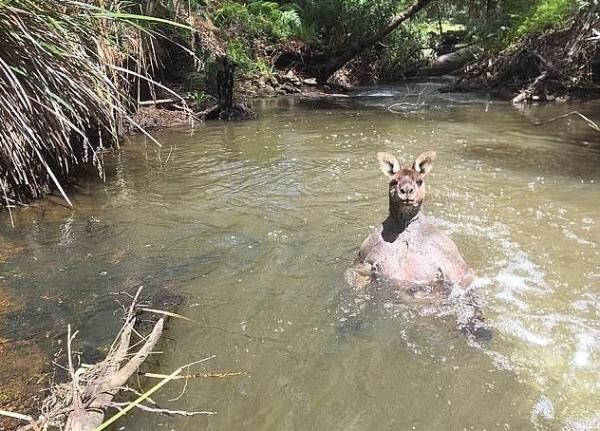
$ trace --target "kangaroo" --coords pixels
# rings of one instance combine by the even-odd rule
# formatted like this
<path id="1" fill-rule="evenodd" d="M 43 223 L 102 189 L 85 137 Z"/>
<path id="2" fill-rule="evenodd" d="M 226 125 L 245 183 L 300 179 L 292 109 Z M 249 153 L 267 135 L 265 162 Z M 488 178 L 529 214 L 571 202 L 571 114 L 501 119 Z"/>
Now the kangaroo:
<path id="1" fill-rule="evenodd" d="M 431 170 L 437 153 L 428 150 L 416 158 L 412 168 L 401 168 L 397 158 L 387 153 L 378 153 L 377 157 L 382 171 L 389 180 L 389 215 L 370 235 L 362 244 L 358 256 L 346 275 L 347 280 L 354 288 L 362 289 L 375 279 L 379 279 L 392 286 L 394 291 L 406 293 L 424 288 L 436 290 L 441 286 L 445 288 L 457 286 L 463 289 L 469 286 L 475 276 L 466 264 L 456 246 L 450 238 L 436 229 L 430 220 L 421 210 L 426 193 L 424 180 Z"/>

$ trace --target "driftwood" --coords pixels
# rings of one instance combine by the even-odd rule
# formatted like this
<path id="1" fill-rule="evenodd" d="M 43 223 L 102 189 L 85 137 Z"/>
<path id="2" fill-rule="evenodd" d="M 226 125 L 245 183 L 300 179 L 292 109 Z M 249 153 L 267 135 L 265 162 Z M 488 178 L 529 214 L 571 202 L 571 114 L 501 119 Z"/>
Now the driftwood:
<path id="1" fill-rule="evenodd" d="M 143 410 L 189 416 L 199 414 L 214 414 L 214 412 L 183 412 L 149 407 L 140 403 L 117 403 L 112 400 L 120 390 L 137 392 L 125 386 L 129 378 L 136 372 L 151 353 L 159 340 L 164 326 L 164 316 L 156 322 L 150 334 L 135 344 L 141 346 L 136 353 L 132 352 L 132 333 L 138 334 L 134 328 L 136 321 L 136 308 L 142 288 L 140 287 L 126 313 L 123 326 L 103 361 L 91 366 L 81 366 L 75 370 L 71 346 L 76 334 L 71 335 L 71 329 L 69 325 L 67 343 L 68 369 L 71 382 L 55 385 L 49 389 L 49 394 L 43 401 L 40 414 L 38 418 L 11 412 L 0 411 L 0 414 L 24 421 L 30 422 L 17 430 L 20 431 L 57 429 L 67 431 L 92 431 L 103 423 L 106 411 L 111 408 L 120 410 L 125 404 L 130 408 L 137 407 Z M 140 398 L 148 399 L 151 392 L 181 373 L 187 365 L 177 370 Z"/>
<path id="2" fill-rule="evenodd" d="M 567 118 L 572 116 L 576 116 L 580 118 L 585 121 L 588 126 L 595 131 L 600 132 L 600 126 L 595 122 L 580 112 L 578 111 L 572 111 L 565 114 L 560 115 L 544 121 L 539 121 L 531 123 L 535 126 L 538 126 L 551 123 L 559 120 Z"/>

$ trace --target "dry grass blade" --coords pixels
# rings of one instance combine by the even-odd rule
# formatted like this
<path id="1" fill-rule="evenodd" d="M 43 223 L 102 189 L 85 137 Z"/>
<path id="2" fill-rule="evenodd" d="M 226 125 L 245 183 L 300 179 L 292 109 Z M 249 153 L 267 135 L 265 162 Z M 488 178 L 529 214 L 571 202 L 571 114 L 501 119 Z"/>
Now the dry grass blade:
<path id="1" fill-rule="evenodd" d="M 170 374 L 166 376 L 159 382 L 128 405 L 116 414 L 96 428 L 92 431 L 101 431 L 107 428 L 130 411 L 132 409 L 138 406 L 155 392 L 178 375 L 185 369 L 214 358 L 215 354 L 213 356 L 197 361 L 181 366 Z"/>
<path id="2" fill-rule="evenodd" d="M 40 197 L 53 189 L 57 190 L 72 208 L 71 202 L 65 190 L 65 180 L 72 177 L 78 167 L 92 162 L 103 177 L 102 159 L 97 153 L 108 147 L 118 148 L 118 133 L 123 123 L 129 123 L 158 145 L 157 141 L 132 120 L 130 113 L 135 104 L 131 99 L 134 86 L 145 80 L 151 90 L 159 87 L 177 98 L 185 111 L 191 113 L 181 97 L 150 78 L 157 66 L 154 51 L 154 39 L 162 36 L 151 28 L 150 24 L 174 25 L 190 30 L 187 26 L 163 19 L 129 13 L 138 4 L 116 0 L 89 0 L 85 2 L 73 0 L 0 0 L 0 125 L 0 177 L 4 198 L 0 200 L 0 206 L 6 206 L 9 199 L 23 202 Z"/>
<path id="3" fill-rule="evenodd" d="M 217 372 L 201 372 L 197 373 L 175 376 L 172 380 L 188 379 L 205 378 L 224 378 L 242 376 L 248 375 L 248 372 L 225 372 L 221 373 Z M 144 373 L 143 375 L 144 377 L 161 379 L 166 377 L 168 375 L 156 373 Z"/>
<path id="4" fill-rule="evenodd" d="M 9 198 L 21 200 L 37 198 L 52 188 L 56 188 L 71 207 L 72 205 L 60 181 L 72 175 L 77 165 L 89 162 L 100 163 L 93 148 L 100 147 L 105 141 L 109 144 L 116 142 L 117 118 L 112 107 L 122 102 L 121 94 L 106 75 L 89 34 L 93 34 L 94 22 L 72 8 L 69 1 L 12 0 L 0 3 L 0 121 L 3 126 L 0 130 L 0 178 Z M 89 136 L 97 137 L 93 143 Z"/>
<path id="5" fill-rule="evenodd" d="M 195 323 L 200 324 L 200 323 L 192 319 L 173 312 L 166 311 L 157 309 L 143 307 L 139 308 L 143 311 L 150 312 L 167 316 Z"/>

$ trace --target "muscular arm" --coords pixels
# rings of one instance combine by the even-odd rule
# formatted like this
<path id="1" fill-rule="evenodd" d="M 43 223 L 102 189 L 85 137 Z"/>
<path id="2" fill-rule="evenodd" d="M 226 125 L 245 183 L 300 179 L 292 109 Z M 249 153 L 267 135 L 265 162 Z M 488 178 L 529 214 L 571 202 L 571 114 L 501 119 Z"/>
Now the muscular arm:
<path id="1" fill-rule="evenodd" d="M 436 264 L 442 273 L 445 281 L 449 281 L 454 285 L 464 289 L 468 287 L 475 278 L 474 272 L 467 266 L 458 249 L 452 240 L 443 233 L 438 232 L 436 235 L 432 236 L 433 241 L 428 245 L 437 249 L 435 253 L 437 260 Z"/>
<path id="2" fill-rule="evenodd" d="M 372 246 L 372 235 L 363 241 L 358 254 L 353 264 L 346 272 L 345 276 L 347 283 L 355 289 L 361 290 L 367 287 L 371 282 L 373 278 L 373 264 L 366 259 Z"/>

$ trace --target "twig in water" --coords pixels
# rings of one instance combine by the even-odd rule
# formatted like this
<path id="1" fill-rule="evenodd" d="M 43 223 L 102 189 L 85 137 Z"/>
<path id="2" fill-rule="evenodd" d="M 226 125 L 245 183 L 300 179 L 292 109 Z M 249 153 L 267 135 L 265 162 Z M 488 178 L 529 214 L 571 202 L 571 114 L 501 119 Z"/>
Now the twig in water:
<path id="1" fill-rule="evenodd" d="M 588 117 L 578 111 L 571 111 L 571 112 L 561 115 L 552 118 L 548 120 L 532 122 L 534 126 L 538 126 L 546 124 L 562 119 L 575 115 L 579 117 L 585 121 L 589 127 L 598 132 L 600 132 L 600 126 L 595 122 Z"/>
<path id="2" fill-rule="evenodd" d="M 179 314 L 167 311 L 144 307 L 140 307 L 140 310 L 148 312 L 165 315 L 171 317 L 178 318 L 187 321 L 199 324 L 201 323 L 190 318 L 183 316 Z"/>
<path id="3" fill-rule="evenodd" d="M 158 408 L 150 407 L 139 403 L 136 407 L 142 410 L 155 413 L 172 415 L 185 416 L 208 415 L 214 415 L 218 412 L 208 411 L 193 411 L 191 412 L 179 410 L 174 410 Z M 127 406 L 131 403 L 120 403 L 112 402 L 110 406 L 120 409 Z"/>
<path id="4" fill-rule="evenodd" d="M 183 387 L 179 395 L 174 398 L 168 400 L 169 402 L 173 402 L 179 400 L 185 393 L 187 389 L 188 383 L 189 380 L 185 378 Z M 189 367 L 187 370 L 188 374 L 190 372 Z"/>
<path id="5" fill-rule="evenodd" d="M 123 416 L 129 411 L 141 403 L 151 395 L 171 380 L 182 372 L 187 367 L 201 363 L 214 358 L 217 355 L 213 355 L 210 357 L 204 358 L 204 359 L 187 364 L 177 369 L 150 389 L 135 400 L 127 405 L 125 408 L 93 430 L 94 431 L 101 431 L 105 429 L 110 425 Z"/>
<path id="6" fill-rule="evenodd" d="M 248 373 L 244 371 L 245 372 L 225 372 L 221 373 L 215 372 L 201 372 L 190 374 L 184 375 L 180 375 L 173 377 L 173 380 L 183 379 L 208 378 L 222 378 L 233 377 L 237 376 L 248 375 Z M 162 379 L 168 376 L 164 374 L 154 373 L 144 373 L 142 376 L 152 378 L 158 378 Z"/>
<path id="7" fill-rule="evenodd" d="M 168 164 L 169 161 L 171 157 L 173 150 L 173 146 L 170 146 L 170 150 L 166 160 L 165 161 L 165 165 Z"/>
<path id="8" fill-rule="evenodd" d="M 82 409 L 82 405 L 80 393 L 79 386 L 78 378 L 73 366 L 72 355 L 72 349 L 71 345 L 73 340 L 77 334 L 77 330 L 72 336 L 71 333 L 71 325 L 69 324 L 67 328 L 68 332 L 67 341 L 67 346 L 68 364 L 69 374 L 72 380 L 73 395 L 73 407 L 76 412 Z"/>
<path id="9" fill-rule="evenodd" d="M 5 201 L 6 201 L 6 206 L 8 210 L 12 227 L 14 228 L 15 226 L 13 217 L 11 207 L 9 204 L 9 198 L 8 198 L 3 179 L 0 179 L 0 185 L 2 188 L 3 193 Z"/>

